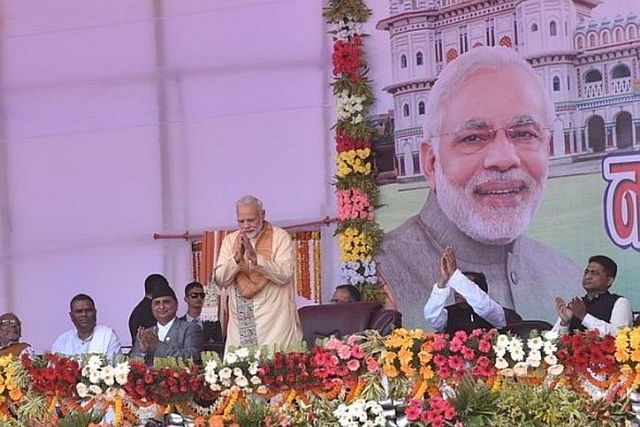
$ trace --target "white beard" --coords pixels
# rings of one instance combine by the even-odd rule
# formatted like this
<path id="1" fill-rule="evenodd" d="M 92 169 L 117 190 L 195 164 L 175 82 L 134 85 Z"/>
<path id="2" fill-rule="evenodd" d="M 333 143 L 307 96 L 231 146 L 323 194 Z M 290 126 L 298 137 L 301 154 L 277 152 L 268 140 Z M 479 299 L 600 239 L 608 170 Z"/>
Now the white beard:
<path id="1" fill-rule="evenodd" d="M 445 176 L 440 163 L 436 161 L 435 171 L 436 194 L 438 202 L 447 218 L 451 221 L 465 234 L 473 239 L 484 243 L 497 245 L 511 242 L 523 234 L 530 221 L 536 212 L 545 190 L 548 170 L 544 173 L 543 177 L 539 183 L 530 175 L 520 169 L 511 169 L 506 172 L 484 171 L 476 175 L 462 187 L 454 184 Z M 474 191 L 478 186 L 489 182 L 518 180 L 524 182 L 527 189 L 522 195 L 523 199 L 514 207 L 484 205 L 474 200 Z"/>

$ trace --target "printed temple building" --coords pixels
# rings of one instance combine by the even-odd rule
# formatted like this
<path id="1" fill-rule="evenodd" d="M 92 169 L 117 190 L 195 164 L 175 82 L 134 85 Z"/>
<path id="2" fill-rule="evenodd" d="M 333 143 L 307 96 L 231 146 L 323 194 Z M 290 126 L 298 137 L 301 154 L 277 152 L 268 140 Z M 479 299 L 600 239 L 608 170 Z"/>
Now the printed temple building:
<path id="1" fill-rule="evenodd" d="M 422 128 L 429 92 L 443 66 L 473 47 L 502 45 L 513 48 L 531 63 L 547 86 L 555 105 L 556 113 L 550 150 L 552 162 L 559 163 L 574 161 L 640 145 L 640 20 L 634 11 L 597 22 L 591 19 L 591 10 L 602 2 L 598 0 L 390 0 L 390 16 L 377 24 L 377 29 L 389 31 L 391 45 L 392 83 L 384 89 L 394 97 L 394 143 L 396 167 L 399 180 L 409 180 L 421 176 L 419 161 L 419 145 L 423 138 Z"/>

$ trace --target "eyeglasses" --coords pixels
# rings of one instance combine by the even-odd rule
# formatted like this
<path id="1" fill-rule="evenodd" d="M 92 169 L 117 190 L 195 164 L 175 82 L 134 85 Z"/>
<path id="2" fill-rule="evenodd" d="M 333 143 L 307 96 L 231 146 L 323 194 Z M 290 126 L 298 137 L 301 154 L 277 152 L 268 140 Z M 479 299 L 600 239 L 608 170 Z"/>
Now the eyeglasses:
<path id="1" fill-rule="evenodd" d="M 547 137 L 549 130 L 541 127 L 534 122 L 510 127 L 492 128 L 482 126 L 477 128 L 466 129 L 460 132 L 437 135 L 436 137 L 453 136 L 452 144 L 454 148 L 466 153 L 473 153 L 478 152 L 485 148 L 490 142 L 494 141 L 499 131 L 503 129 L 507 138 L 516 149 L 523 150 L 534 150 L 540 148 Z"/>
<path id="2" fill-rule="evenodd" d="M 18 320 L 10 319 L 4 319 L 0 321 L 0 325 L 3 326 L 21 326 L 21 324 Z"/>
<path id="3" fill-rule="evenodd" d="M 189 297 L 194 298 L 205 298 L 205 293 L 203 292 L 191 292 L 193 293 L 189 293 Z"/>

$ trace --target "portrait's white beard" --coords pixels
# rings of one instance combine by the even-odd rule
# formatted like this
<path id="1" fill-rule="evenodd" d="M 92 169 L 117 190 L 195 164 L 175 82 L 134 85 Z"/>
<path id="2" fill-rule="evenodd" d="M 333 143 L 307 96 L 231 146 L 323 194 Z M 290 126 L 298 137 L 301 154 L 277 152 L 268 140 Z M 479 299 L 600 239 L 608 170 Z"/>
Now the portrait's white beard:
<path id="1" fill-rule="evenodd" d="M 490 244 L 507 244 L 522 235 L 536 211 L 542 198 L 546 186 L 547 172 L 538 183 L 531 175 L 519 169 L 512 169 L 504 173 L 496 171 L 484 171 L 476 175 L 462 187 L 451 182 L 445 175 L 439 162 L 435 163 L 435 178 L 437 199 L 444 213 L 462 232 L 475 240 Z M 515 180 L 524 182 L 528 191 L 523 192 L 521 201 L 515 206 L 498 206 L 482 204 L 474 196 L 474 191 L 478 186 L 488 182 L 501 181 L 513 181 Z"/>

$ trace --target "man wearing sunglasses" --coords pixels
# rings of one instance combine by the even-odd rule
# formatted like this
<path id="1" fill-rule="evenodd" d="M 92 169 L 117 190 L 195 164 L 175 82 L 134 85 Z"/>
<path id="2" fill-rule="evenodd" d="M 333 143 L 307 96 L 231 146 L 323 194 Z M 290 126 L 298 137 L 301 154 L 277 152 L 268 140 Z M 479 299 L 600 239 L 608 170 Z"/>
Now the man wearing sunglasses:
<path id="1" fill-rule="evenodd" d="M 423 140 L 420 146 L 422 169 L 430 189 L 425 203 L 420 213 L 383 237 L 380 254 L 376 259 L 381 281 L 387 284 L 393 301 L 403 316 L 403 323 L 408 327 L 424 327 L 423 306 L 431 294 L 432 285 L 439 276 L 439 258 L 446 247 L 454 247 L 461 270 L 483 271 L 491 285 L 490 296 L 502 306 L 515 310 L 526 319 L 553 321 L 555 317 L 553 302 L 557 294 L 566 297 L 576 294 L 581 272 L 573 260 L 538 242 L 523 236 L 543 197 L 548 175 L 548 157 L 555 111 L 542 79 L 533 68 L 512 49 L 503 47 L 477 47 L 453 60 L 440 74 L 429 94 Z"/>
<path id="2" fill-rule="evenodd" d="M 206 348 L 211 344 L 224 342 L 223 341 L 220 321 L 202 320 L 201 315 L 206 295 L 203 287 L 201 283 L 196 281 L 186 284 L 184 300 L 187 305 L 187 313 L 178 319 L 198 324 L 202 328 L 204 336 L 204 347 Z"/>

